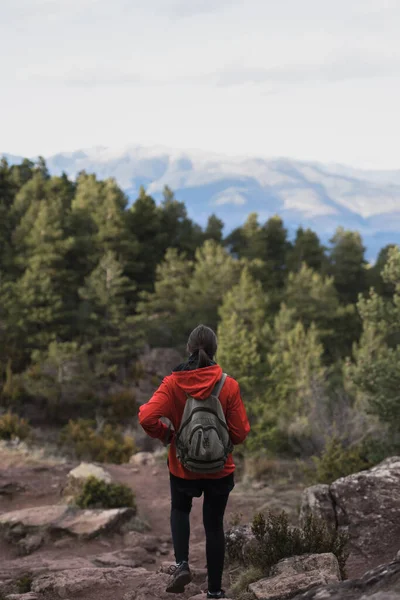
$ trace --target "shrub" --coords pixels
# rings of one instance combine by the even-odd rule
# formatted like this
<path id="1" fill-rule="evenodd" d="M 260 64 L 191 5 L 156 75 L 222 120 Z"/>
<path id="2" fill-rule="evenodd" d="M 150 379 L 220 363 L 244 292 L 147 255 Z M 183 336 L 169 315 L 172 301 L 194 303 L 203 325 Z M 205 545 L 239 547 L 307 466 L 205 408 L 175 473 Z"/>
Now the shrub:
<path id="1" fill-rule="evenodd" d="M 11 440 L 16 439 L 25 440 L 31 436 L 31 429 L 28 422 L 17 415 L 10 412 L 8 412 L 0 417 L 0 439 L 7 440 Z"/>
<path id="2" fill-rule="evenodd" d="M 337 532 L 331 532 L 322 520 L 310 515 L 307 519 L 303 527 L 294 527 L 290 525 L 287 515 L 284 511 L 278 514 L 268 513 L 266 517 L 261 513 L 255 515 L 252 525 L 252 530 L 256 540 L 256 545 L 251 553 L 250 558 L 251 565 L 260 569 L 265 575 L 269 574 L 271 567 L 284 558 L 306 554 L 333 553 L 337 558 L 341 572 L 344 576 L 345 565 L 348 555 L 347 548 L 348 536 Z"/>
<path id="3" fill-rule="evenodd" d="M 366 470 L 375 464 L 368 458 L 364 448 L 360 443 L 354 446 L 346 447 L 341 439 L 338 435 L 334 434 L 328 440 L 325 448 L 321 455 L 312 457 L 314 465 L 314 469 L 309 471 L 310 476 L 315 483 L 324 483 L 329 484 L 338 479 L 359 471 Z"/>
<path id="4" fill-rule="evenodd" d="M 29 593 L 31 591 L 32 583 L 32 576 L 29 574 L 25 574 L 18 579 L 16 583 L 18 591 L 21 594 Z"/>
<path id="5" fill-rule="evenodd" d="M 96 430 L 94 421 L 80 419 L 76 421 L 69 421 L 68 425 L 64 428 L 61 438 L 61 443 L 74 449 L 74 453 L 78 459 L 94 460 L 99 462 L 114 463 L 119 464 L 130 461 L 129 459 L 135 451 L 135 444 L 133 438 L 123 435 L 120 429 L 107 423 L 100 432 Z"/>
<path id="6" fill-rule="evenodd" d="M 132 508 L 136 508 L 135 498 L 131 489 L 127 486 L 120 484 L 109 483 L 100 480 L 93 476 L 87 479 L 81 492 L 75 500 L 76 505 L 82 509 L 91 508 L 101 508 L 108 509 L 128 507 Z"/>
<path id="7" fill-rule="evenodd" d="M 256 567 L 251 567 L 244 570 L 241 570 L 239 575 L 231 587 L 230 591 L 233 597 L 238 598 L 243 598 L 243 594 L 245 594 L 250 584 L 262 579 L 264 575 L 261 569 Z"/>
<path id="8" fill-rule="evenodd" d="M 122 390 L 114 392 L 107 397 L 104 403 L 104 415 L 107 420 L 111 422 L 118 422 L 122 423 L 136 420 L 138 407 L 137 405 L 135 393 L 129 389 L 122 389 Z"/>

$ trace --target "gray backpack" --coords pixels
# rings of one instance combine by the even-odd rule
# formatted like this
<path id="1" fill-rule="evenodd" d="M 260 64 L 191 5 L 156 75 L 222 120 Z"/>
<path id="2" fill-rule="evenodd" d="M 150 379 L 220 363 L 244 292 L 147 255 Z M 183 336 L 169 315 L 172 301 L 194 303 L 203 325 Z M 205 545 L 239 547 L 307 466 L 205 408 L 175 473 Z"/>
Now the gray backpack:
<path id="1" fill-rule="evenodd" d="M 219 399 L 219 395 L 227 377 L 225 372 L 209 397 L 203 400 L 198 400 L 190 396 L 187 399 L 180 427 L 176 437 L 177 457 L 185 468 L 196 473 L 216 473 L 223 470 L 227 458 L 233 448 L 223 409 Z"/>

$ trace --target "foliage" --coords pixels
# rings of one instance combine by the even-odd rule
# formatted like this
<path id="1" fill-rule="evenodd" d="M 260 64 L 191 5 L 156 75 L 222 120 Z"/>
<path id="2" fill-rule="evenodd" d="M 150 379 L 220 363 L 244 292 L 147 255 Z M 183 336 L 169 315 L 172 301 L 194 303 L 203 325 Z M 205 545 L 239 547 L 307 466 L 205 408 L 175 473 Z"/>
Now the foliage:
<path id="1" fill-rule="evenodd" d="M 257 545 L 251 554 L 251 560 L 252 566 L 260 568 L 264 574 L 268 575 L 271 567 L 284 558 L 306 554 L 333 553 L 338 560 L 340 569 L 344 575 L 346 561 L 348 557 L 347 545 L 348 537 L 342 533 L 329 531 L 326 523 L 322 520 L 310 515 L 302 527 L 294 527 L 290 525 L 287 514 L 283 511 L 277 515 L 269 511 L 266 516 L 261 513 L 256 514 L 253 520 L 252 529 Z"/>
<path id="2" fill-rule="evenodd" d="M 234 598 L 242 599 L 248 588 L 250 584 L 256 582 L 264 577 L 264 572 L 258 567 L 249 567 L 244 569 L 240 569 L 239 575 L 230 588 L 230 592 Z"/>
<path id="3" fill-rule="evenodd" d="M 95 508 L 111 509 L 128 507 L 131 508 L 136 508 L 135 498 L 131 489 L 126 485 L 104 482 L 91 475 L 85 482 L 81 491 L 75 500 L 76 505 L 82 509 Z"/>
<path id="4" fill-rule="evenodd" d="M 390 250 L 388 259 L 383 275 L 385 281 L 394 287 L 394 293 L 391 299 L 381 297 L 372 289 L 368 297 L 359 300 L 358 307 L 361 316 L 363 330 L 359 344 L 355 346 L 353 355 L 354 362 L 348 362 L 346 366 L 346 375 L 354 385 L 359 395 L 366 402 L 368 410 L 388 426 L 390 433 L 394 436 L 400 435 L 400 374 L 398 366 L 400 359 L 400 249 L 395 247 Z"/>
<path id="5" fill-rule="evenodd" d="M 135 444 L 133 439 L 127 436 L 123 436 L 120 429 L 110 424 L 105 424 L 99 432 L 95 426 L 95 422 L 88 420 L 79 419 L 76 421 L 70 421 L 63 431 L 61 437 L 61 443 L 67 449 L 72 447 L 78 459 L 93 460 L 99 462 L 121 464 L 129 461 L 129 459 L 135 451 Z"/>
<path id="6" fill-rule="evenodd" d="M 15 440 L 13 439 L 25 440 L 29 438 L 32 434 L 31 429 L 29 423 L 25 419 L 21 418 L 17 415 L 10 412 L 8 412 L 0 416 L 0 439 L 5 440 Z"/>
<path id="7" fill-rule="evenodd" d="M 16 585 L 19 593 L 22 594 L 26 594 L 30 592 L 31 591 L 32 583 L 32 579 L 33 581 L 32 575 L 28 574 L 24 574 L 16 581 Z"/>
<path id="8" fill-rule="evenodd" d="M 375 464 L 369 460 L 364 451 L 364 445 L 360 444 L 348 447 L 345 446 L 342 439 L 338 434 L 333 434 L 327 441 L 325 449 L 320 456 L 313 456 L 314 469 L 310 469 L 309 473 L 314 483 L 330 484 L 340 478 L 372 467 Z"/>

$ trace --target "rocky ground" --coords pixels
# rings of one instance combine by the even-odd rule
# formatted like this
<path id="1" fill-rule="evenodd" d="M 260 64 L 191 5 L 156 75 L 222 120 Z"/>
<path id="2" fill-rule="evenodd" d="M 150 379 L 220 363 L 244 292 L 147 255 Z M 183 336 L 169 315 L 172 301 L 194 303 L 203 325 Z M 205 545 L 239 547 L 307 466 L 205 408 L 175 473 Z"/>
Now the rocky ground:
<path id="1" fill-rule="evenodd" d="M 133 509 L 97 510 L 80 510 L 72 508 L 66 501 L 71 485 L 71 472 L 77 465 L 55 460 L 47 461 L 39 456 L 22 454 L 0 447 L 0 515 L 0 600 L 166 600 L 172 597 L 164 592 L 168 578 L 167 570 L 173 559 L 169 527 L 169 483 L 165 456 L 137 455 L 129 466 L 105 465 L 105 476 L 111 481 L 128 485 L 136 494 L 137 515 Z M 344 598 L 359 600 L 369 597 L 379 600 L 400 600 L 400 556 L 395 558 L 400 546 L 400 458 L 391 458 L 374 469 L 339 480 L 330 486 L 315 486 L 304 491 L 292 470 L 289 478 L 276 464 L 267 483 L 238 481 L 229 503 L 226 524 L 248 523 L 258 510 L 287 510 L 294 525 L 311 512 L 324 518 L 330 527 L 348 531 L 351 551 L 347 572 L 350 581 L 341 582 L 336 558 L 330 554 L 310 555 L 286 559 L 275 566 L 269 577 L 251 584 L 242 599 L 283 600 L 302 592 L 305 599 Z M 206 580 L 204 539 L 200 500 L 197 500 L 192 514 L 191 563 L 195 577 L 182 598 L 204 600 Z M 229 587 L 229 574 L 224 583 Z"/>
<path id="2" fill-rule="evenodd" d="M 0 600 L 20 598 L 13 594 L 25 592 L 19 600 L 59 598 L 93 600 L 147 600 L 171 597 L 163 593 L 168 575 L 157 572 L 173 561 L 169 524 L 169 480 L 165 459 L 151 460 L 150 464 L 110 465 L 104 466 L 113 481 L 128 485 L 135 492 L 138 510 L 137 517 L 133 519 L 129 511 L 114 511 L 113 516 L 109 513 L 74 512 L 65 505 L 65 493 L 69 473 L 77 464 L 50 462 L 30 459 L 28 466 L 23 456 L 19 461 L 3 449 L 0 453 L 0 463 L 6 466 L 0 472 L 0 565 Z M 238 520 L 248 522 L 256 511 L 267 507 L 286 508 L 295 522 L 299 512 L 302 484 L 288 483 L 282 476 L 274 485 L 238 483 L 231 497 L 226 520 L 227 525 Z M 205 583 L 205 551 L 200 500 L 195 502 L 191 523 L 191 563 L 197 574 L 196 582 L 189 588 L 185 598 L 200 593 Z"/>

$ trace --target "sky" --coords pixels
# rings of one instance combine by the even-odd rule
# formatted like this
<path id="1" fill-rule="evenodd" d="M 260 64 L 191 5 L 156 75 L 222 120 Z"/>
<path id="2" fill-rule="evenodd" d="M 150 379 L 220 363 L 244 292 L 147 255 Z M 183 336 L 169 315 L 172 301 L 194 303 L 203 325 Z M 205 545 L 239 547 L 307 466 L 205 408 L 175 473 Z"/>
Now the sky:
<path id="1" fill-rule="evenodd" d="M 196 149 L 229 155 L 292 158 L 340 163 L 362 168 L 389 169 L 400 168 L 400 0 L 1 0 L 0 37 L 0 106 L 1 112 L 0 151 L 33 157 L 97 146 L 160 145 L 181 149 Z"/>

